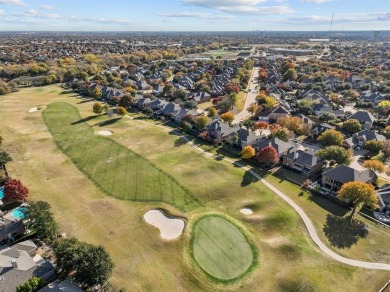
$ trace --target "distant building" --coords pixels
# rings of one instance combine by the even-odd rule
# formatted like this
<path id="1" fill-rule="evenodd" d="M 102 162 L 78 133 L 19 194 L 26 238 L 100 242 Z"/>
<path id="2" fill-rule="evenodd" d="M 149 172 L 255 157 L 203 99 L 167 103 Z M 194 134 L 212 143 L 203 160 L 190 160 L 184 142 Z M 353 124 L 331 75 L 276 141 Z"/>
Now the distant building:
<path id="1" fill-rule="evenodd" d="M 313 55 L 315 54 L 315 50 L 300 49 L 296 49 L 278 48 L 270 48 L 269 51 L 275 55 L 281 55 L 300 56 Z"/>

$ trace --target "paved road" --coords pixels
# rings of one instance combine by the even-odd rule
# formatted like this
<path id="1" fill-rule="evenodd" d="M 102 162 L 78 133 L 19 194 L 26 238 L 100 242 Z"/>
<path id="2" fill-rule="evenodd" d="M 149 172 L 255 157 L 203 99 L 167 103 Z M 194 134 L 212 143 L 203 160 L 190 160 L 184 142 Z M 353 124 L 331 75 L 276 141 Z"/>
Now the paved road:
<path id="1" fill-rule="evenodd" d="M 253 67 L 252 72 L 252 76 L 250 80 L 248 85 L 248 89 L 250 89 L 246 95 L 245 99 L 245 103 L 243 111 L 242 111 L 236 115 L 235 114 L 235 118 L 232 124 L 236 124 L 243 120 L 247 118 L 251 115 L 247 110 L 248 107 L 252 104 L 256 102 L 256 98 L 258 90 L 257 91 L 256 86 L 258 86 L 258 80 L 260 67 Z"/>
<path id="2" fill-rule="evenodd" d="M 231 163 L 236 166 L 240 167 L 250 173 L 272 191 L 281 198 L 294 209 L 302 219 L 306 227 L 311 238 L 318 247 L 326 254 L 330 257 L 339 262 L 352 266 L 369 269 L 382 270 L 390 270 L 390 264 L 370 262 L 360 261 L 347 258 L 339 255 L 329 248 L 322 242 L 317 233 L 313 224 L 309 218 L 300 206 L 299 206 L 290 198 L 248 167 L 241 164 L 231 159 L 224 157 L 223 161 L 224 160 Z M 138 122 L 140 122 L 159 127 L 166 131 L 173 132 L 180 137 L 185 141 L 192 147 L 198 151 L 202 153 L 207 157 L 214 157 L 216 156 L 208 152 L 197 146 L 186 137 L 179 132 L 170 128 L 161 125 L 157 125 L 143 121 L 139 120 Z M 133 118 L 126 116 L 131 119 Z"/>

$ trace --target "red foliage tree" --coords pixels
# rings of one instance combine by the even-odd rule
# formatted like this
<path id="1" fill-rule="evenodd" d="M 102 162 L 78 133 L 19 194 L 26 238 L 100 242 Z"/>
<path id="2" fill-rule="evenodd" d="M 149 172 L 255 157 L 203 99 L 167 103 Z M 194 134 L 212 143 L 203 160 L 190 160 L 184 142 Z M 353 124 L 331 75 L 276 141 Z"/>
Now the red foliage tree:
<path id="1" fill-rule="evenodd" d="M 270 146 L 267 146 L 259 151 L 256 157 L 259 163 L 268 165 L 272 165 L 278 162 L 279 161 L 279 157 L 277 151 L 274 147 Z"/>
<path id="2" fill-rule="evenodd" d="M 256 122 L 254 125 L 254 129 L 267 129 L 269 125 L 267 122 L 263 121 L 258 121 L 260 122 Z"/>
<path id="3" fill-rule="evenodd" d="M 225 90 L 227 94 L 233 93 L 237 93 L 237 94 L 240 92 L 240 88 L 237 86 L 233 84 L 230 84 L 226 86 Z"/>
<path id="4" fill-rule="evenodd" d="M 27 197 L 29 192 L 29 189 L 22 184 L 20 180 L 15 179 L 11 179 L 5 184 L 4 189 L 4 200 L 8 202 L 20 202 L 24 201 Z"/>

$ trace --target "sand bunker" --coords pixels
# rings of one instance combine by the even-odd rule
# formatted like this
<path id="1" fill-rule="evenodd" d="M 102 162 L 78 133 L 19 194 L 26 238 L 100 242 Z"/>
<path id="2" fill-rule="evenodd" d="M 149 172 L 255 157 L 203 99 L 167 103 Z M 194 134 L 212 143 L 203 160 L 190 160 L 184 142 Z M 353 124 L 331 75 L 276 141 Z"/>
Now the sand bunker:
<path id="1" fill-rule="evenodd" d="M 36 107 L 31 108 L 28 112 L 31 113 L 39 111 L 40 110 Z"/>
<path id="2" fill-rule="evenodd" d="M 111 136 L 112 134 L 112 132 L 107 130 L 101 130 L 103 131 L 99 131 L 98 134 L 104 136 Z"/>
<path id="3" fill-rule="evenodd" d="M 164 239 L 170 240 L 178 238 L 182 233 L 185 225 L 184 220 L 180 219 L 170 218 L 165 215 L 162 211 L 158 210 L 151 210 L 144 214 L 144 218 L 146 222 L 156 227 L 160 230 L 160 236 Z"/>
<path id="4" fill-rule="evenodd" d="M 253 210 L 252 210 L 248 208 L 242 208 L 241 210 L 240 208 L 240 213 L 244 214 L 245 215 L 249 215 L 253 214 Z"/>

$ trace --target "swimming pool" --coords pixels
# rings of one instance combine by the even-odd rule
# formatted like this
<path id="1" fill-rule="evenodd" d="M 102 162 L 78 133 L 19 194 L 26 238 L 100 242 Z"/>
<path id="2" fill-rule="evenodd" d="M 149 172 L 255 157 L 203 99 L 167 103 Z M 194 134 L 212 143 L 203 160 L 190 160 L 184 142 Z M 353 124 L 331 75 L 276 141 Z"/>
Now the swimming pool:
<path id="1" fill-rule="evenodd" d="M 16 209 L 15 209 L 11 212 L 11 216 L 12 216 L 19 219 L 23 219 L 25 217 L 25 213 L 23 212 L 27 209 L 24 207 L 20 207 Z"/>
<path id="2" fill-rule="evenodd" d="M 4 198 L 4 193 L 3 188 L 0 188 L 0 200 Z"/>

